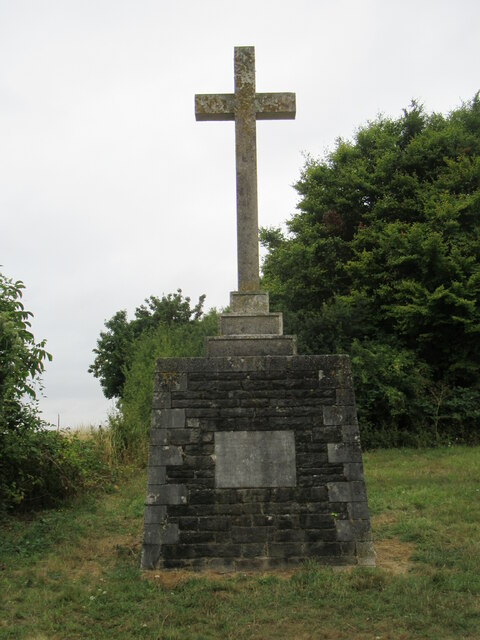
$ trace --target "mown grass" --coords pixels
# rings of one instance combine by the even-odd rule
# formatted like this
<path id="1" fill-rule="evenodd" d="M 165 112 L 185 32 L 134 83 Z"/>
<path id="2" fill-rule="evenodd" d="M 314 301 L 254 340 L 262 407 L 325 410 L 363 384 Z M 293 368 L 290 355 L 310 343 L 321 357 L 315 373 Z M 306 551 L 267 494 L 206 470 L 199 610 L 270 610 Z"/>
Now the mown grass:
<path id="1" fill-rule="evenodd" d="M 378 564 L 377 569 L 356 569 L 340 572 L 310 563 L 295 571 L 266 574 L 194 575 L 183 572 L 142 572 L 138 569 L 145 483 L 145 472 L 134 472 L 111 494 L 79 499 L 69 508 L 46 512 L 32 519 L 11 519 L 0 528 L 0 639 L 96 639 L 116 638 L 179 639 L 330 639 L 480 639 L 480 448 L 457 448 L 421 451 L 380 451 L 366 454 L 364 458 Z"/>

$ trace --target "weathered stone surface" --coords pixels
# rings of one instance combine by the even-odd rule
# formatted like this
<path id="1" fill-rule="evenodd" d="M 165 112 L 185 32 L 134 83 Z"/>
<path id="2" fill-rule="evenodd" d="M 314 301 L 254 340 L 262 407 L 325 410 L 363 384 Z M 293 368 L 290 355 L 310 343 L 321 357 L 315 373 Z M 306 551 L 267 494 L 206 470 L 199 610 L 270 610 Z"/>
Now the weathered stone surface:
<path id="1" fill-rule="evenodd" d="M 355 541 L 359 541 L 363 542 L 367 541 L 371 541 L 371 533 L 369 520 L 337 520 L 335 524 L 337 535 L 337 540 L 341 542 Z"/>
<path id="2" fill-rule="evenodd" d="M 255 60 L 253 47 L 234 47 L 234 66 L 235 94 L 201 94 L 195 96 L 195 111 L 197 120 L 235 120 L 237 202 L 237 235 L 238 291 L 255 292 L 259 290 L 258 210 L 257 195 L 256 134 L 256 119 L 293 119 L 295 115 L 295 93 L 279 93 L 257 94 L 255 84 Z"/>
<path id="3" fill-rule="evenodd" d="M 358 481 L 353 481 L 349 482 L 331 482 L 327 484 L 330 502 L 366 502 L 366 491 L 364 482 Z"/>
<path id="4" fill-rule="evenodd" d="M 154 544 L 143 544 L 142 548 L 141 559 L 141 569 L 154 569 L 157 565 L 160 558 L 161 550 L 160 545 Z"/>
<path id="5" fill-rule="evenodd" d="M 246 334 L 249 335 L 282 335 L 283 331 L 282 313 L 270 313 L 265 315 L 227 314 L 222 314 L 219 318 L 219 332 L 221 336 Z"/>
<path id="6" fill-rule="evenodd" d="M 148 465 L 153 467 L 158 466 L 179 465 L 183 464 L 183 449 L 179 446 L 150 446 Z"/>
<path id="7" fill-rule="evenodd" d="M 165 392 L 162 388 L 158 388 L 154 390 L 152 407 L 155 409 L 167 409 L 171 408 L 171 395 L 169 392 Z"/>
<path id="8" fill-rule="evenodd" d="M 344 475 L 347 480 L 353 481 L 355 480 L 364 481 L 363 466 L 361 462 L 356 463 L 352 463 L 344 463 L 343 467 L 344 471 Z"/>
<path id="9" fill-rule="evenodd" d="M 151 524 L 145 524 L 144 529 L 143 540 L 144 544 L 149 545 L 156 544 L 154 545 L 173 544 L 179 540 L 179 530 L 177 524 L 166 524 L 158 526 L 158 524 L 153 523 Z"/>
<path id="10" fill-rule="evenodd" d="M 147 481 L 149 485 L 160 485 L 165 483 L 166 475 L 166 470 L 165 466 L 149 466 L 147 473 Z"/>
<path id="11" fill-rule="evenodd" d="M 144 524 L 160 524 L 164 522 L 166 517 L 166 506 L 162 505 L 151 505 L 145 507 L 144 516 Z"/>
<path id="12" fill-rule="evenodd" d="M 327 443 L 328 461 L 331 463 L 336 463 L 361 462 L 362 456 L 360 444 L 354 443 L 349 444 L 341 443 Z"/>
<path id="13" fill-rule="evenodd" d="M 230 305 L 231 313 L 240 314 L 245 314 L 249 315 L 254 314 L 265 314 L 269 313 L 269 296 L 268 292 L 241 292 L 237 291 L 235 292 L 230 292 Z"/>
<path id="14" fill-rule="evenodd" d="M 354 406 L 342 406 L 334 405 L 325 407 L 323 411 L 325 425 L 357 425 L 356 411 Z"/>
<path id="15" fill-rule="evenodd" d="M 185 409 L 178 408 L 158 410 L 154 408 L 152 412 L 152 429 L 158 428 L 159 429 L 185 429 Z"/>
<path id="16" fill-rule="evenodd" d="M 296 336 L 247 335 L 249 336 L 219 336 L 207 338 L 206 345 L 206 357 L 254 356 L 273 355 L 294 355 L 296 352 Z"/>
<path id="17" fill-rule="evenodd" d="M 236 432 L 219 432 L 215 434 L 215 487 L 220 488 L 273 487 L 288 487 L 296 485 L 295 443 L 293 431 L 240 431 Z"/>
<path id="18" fill-rule="evenodd" d="M 165 372 L 155 390 L 156 391 L 165 393 L 169 393 L 173 391 L 184 391 L 186 388 L 187 380 L 185 375 L 181 373 L 174 371 Z"/>
<path id="19" fill-rule="evenodd" d="M 356 546 L 356 552 L 358 564 L 362 566 L 367 566 L 374 567 L 376 564 L 376 555 L 374 549 L 373 542 L 368 541 L 366 542 L 357 542 L 355 546 Z"/>
<path id="20" fill-rule="evenodd" d="M 167 505 L 186 504 L 188 493 L 187 489 L 184 485 L 174 484 L 166 485 L 159 486 L 158 490 L 147 493 L 146 504 L 149 505 Z"/>
<path id="21" fill-rule="evenodd" d="M 152 428 L 150 432 L 150 445 L 159 446 L 168 444 L 168 433 L 166 429 L 160 429 Z"/>
<path id="22" fill-rule="evenodd" d="M 341 429 L 343 441 L 346 443 L 350 443 L 354 442 L 360 444 L 360 438 L 359 431 L 357 423 L 349 425 L 341 425 Z"/>
<path id="23" fill-rule="evenodd" d="M 344 368 L 350 369 L 350 361 L 347 355 L 323 355 L 319 356 L 307 355 L 298 355 L 289 357 L 272 355 L 272 356 L 259 356 L 204 358 L 164 358 L 157 360 L 155 370 L 157 380 L 165 374 L 174 371 L 191 374 L 199 374 L 203 380 L 205 375 L 213 375 L 216 381 L 218 375 L 223 379 L 236 372 L 240 377 L 243 372 L 249 373 L 253 372 L 273 375 L 277 372 L 281 372 L 277 379 L 282 379 L 290 373 L 304 371 L 319 378 L 319 371 L 332 370 L 335 375 Z M 330 377 L 329 387 L 339 385 L 338 379 Z"/>
<path id="24" fill-rule="evenodd" d="M 355 396 L 353 388 L 350 389 L 343 388 L 339 389 L 336 389 L 336 403 L 339 405 L 355 405 Z"/>
<path id="25" fill-rule="evenodd" d="M 348 504 L 347 511 L 349 519 L 369 519 L 369 511 L 367 502 L 353 502 Z"/>

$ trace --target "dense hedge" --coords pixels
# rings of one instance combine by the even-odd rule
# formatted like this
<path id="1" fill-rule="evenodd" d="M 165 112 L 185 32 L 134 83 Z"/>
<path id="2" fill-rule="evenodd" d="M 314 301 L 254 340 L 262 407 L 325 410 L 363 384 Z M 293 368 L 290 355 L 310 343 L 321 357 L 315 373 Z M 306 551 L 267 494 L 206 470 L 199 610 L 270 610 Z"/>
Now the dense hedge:
<path id="1" fill-rule="evenodd" d="M 25 511 L 36 510 L 57 505 L 82 491 L 110 485 L 113 477 L 104 455 L 104 449 L 96 436 L 81 440 L 78 436 L 68 436 L 43 428 L 33 427 L 27 423 L 14 430 L 10 430 L 0 435 L 0 512 Z"/>
<path id="2" fill-rule="evenodd" d="M 348 352 L 352 358 L 364 446 L 428 445 L 440 442 L 479 442 L 480 420 L 480 103 L 479 96 L 447 116 L 426 113 L 416 102 L 397 119 L 380 117 L 360 128 L 352 141 L 338 140 L 334 150 L 322 159 L 307 159 L 296 188 L 300 196 L 298 211 L 287 224 L 289 233 L 285 235 L 278 229 L 263 229 L 260 236 L 268 251 L 263 268 L 263 286 L 270 291 L 273 308 L 284 311 L 286 331 L 298 334 L 300 350 L 307 353 Z"/>

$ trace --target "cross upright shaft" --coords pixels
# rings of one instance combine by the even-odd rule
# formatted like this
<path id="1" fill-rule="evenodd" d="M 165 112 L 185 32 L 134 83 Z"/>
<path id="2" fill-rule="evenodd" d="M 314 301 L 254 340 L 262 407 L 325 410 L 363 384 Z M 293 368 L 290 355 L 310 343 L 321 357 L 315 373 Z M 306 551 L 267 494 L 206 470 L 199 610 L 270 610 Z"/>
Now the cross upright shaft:
<path id="1" fill-rule="evenodd" d="M 238 291 L 243 292 L 259 291 L 258 209 L 256 149 L 256 120 L 277 119 L 295 119 L 295 93 L 256 93 L 255 80 L 255 62 L 254 47 L 234 47 L 234 66 L 235 94 L 196 94 L 195 99 L 195 113 L 197 121 L 214 120 L 235 120 L 236 158 L 237 223 Z"/>

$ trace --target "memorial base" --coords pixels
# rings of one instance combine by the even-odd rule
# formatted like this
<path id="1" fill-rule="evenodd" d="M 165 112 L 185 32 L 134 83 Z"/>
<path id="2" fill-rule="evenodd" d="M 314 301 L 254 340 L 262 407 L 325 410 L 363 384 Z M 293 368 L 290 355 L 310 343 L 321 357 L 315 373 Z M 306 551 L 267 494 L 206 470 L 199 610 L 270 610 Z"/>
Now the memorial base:
<path id="1" fill-rule="evenodd" d="M 208 569 L 221 571 L 258 569 L 263 570 L 293 566 L 309 559 L 332 565 L 375 565 L 375 557 L 372 544 L 358 428 L 349 358 L 341 355 L 311 356 L 283 356 L 279 355 L 160 359 L 156 366 L 141 566 L 145 569 L 172 568 Z"/>

